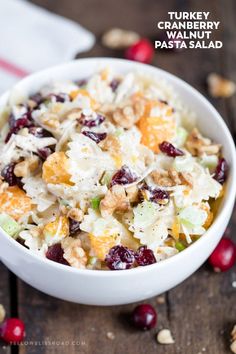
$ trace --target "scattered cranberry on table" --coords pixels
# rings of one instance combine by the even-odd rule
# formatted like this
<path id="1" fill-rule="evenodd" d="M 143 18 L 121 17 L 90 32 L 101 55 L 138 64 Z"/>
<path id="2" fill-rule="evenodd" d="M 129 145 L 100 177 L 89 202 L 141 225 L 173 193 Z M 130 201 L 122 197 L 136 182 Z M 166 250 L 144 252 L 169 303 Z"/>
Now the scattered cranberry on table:
<path id="1" fill-rule="evenodd" d="M 0 338 L 6 342 L 10 344 L 13 343 L 18 343 L 22 341 L 25 335 L 25 326 L 23 322 L 18 318 L 6 318 L 0 327 Z"/>
<path id="2" fill-rule="evenodd" d="M 142 330 L 149 330 L 155 327 L 157 320 L 157 315 L 155 310 L 151 305 L 147 304 L 143 304 L 139 305 L 133 310 L 131 318 L 134 325 L 138 328 Z"/>
<path id="3" fill-rule="evenodd" d="M 126 49 L 125 54 L 125 58 L 131 60 L 140 62 L 145 63 L 150 63 L 153 57 L 154 53 L 154 47 L 152 43 L 147 39 L 143 38 Z"/>
<path id="4" fill-rule="evenodd" d="M 236 258 L 236 246 L 232 240 L 227 237 L 223 237 L 209 258 L 209 262 L 216 272 L 225 271 L 226 271 L 231 268 L 235 264 Z"/>

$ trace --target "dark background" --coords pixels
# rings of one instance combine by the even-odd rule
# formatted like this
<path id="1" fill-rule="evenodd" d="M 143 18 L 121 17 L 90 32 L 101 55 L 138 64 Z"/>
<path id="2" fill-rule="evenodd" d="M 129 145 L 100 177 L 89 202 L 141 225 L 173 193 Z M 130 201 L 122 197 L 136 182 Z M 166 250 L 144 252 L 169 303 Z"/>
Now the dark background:
<path id="1" fill-rule="evenodd" d="M 87 354 L 100 353 L 131 354 L 135 353 L 200 354 L 229 354 L 229 334 L 236 319 L 235 288 L 232 283 L 236 281 L 235 268 L 224 274 L 213 273 L 205 264 L 201 269 L 179 286 L 163 295 L 164 303 L 160 305 L 156 298 L 149 300 L 158 311 L 158 327 L 150 332 L 139 332 L 130 327 L 125 315 L 133 309 L 133 305 L 104 308 L 78 305 L 54 299 L 35 290 L 22 282 L 9 273 L 5 267 L 1 265 L 0 290 L 0 303 L 4 304 L 9 315 L 17 315 L 26 322 L 27 340 L 40 341 L 44 340 L 55 341 L 70 341 L 70 345 L 53 345 L 49 347 L 37 344 L 12 348 L 0 348 L 0 353 L 18 353 L 22 354 L 47 353 L 61 353 L 66 354 L 83 353 Z M 168 19 L 167 11 L 210 11 L 211 20 L 221 21 L 220 29 L 215 34 L 215 38 L 223 41 L 224 45 L 222 49 L 191 49 L 176 53 L 157 50 L 152 64 L 166 70 L 184 79 L 205 95 L 220 112 L 234 135 L 236 130 L 236 95 L 229 99 L 212 99 L 208 96 L 205 84 L 206 77 L 209 72 L 216 72 L 236 81 L 236 0 L 167 0 L 163 1 L 155 0 L 34 0 L 32 2 L 80 23 L 96 35 L 97 41 L 93 49 L 78 57 L 105 56 L 120 57 L 121 53 L 104 48 L 99 41 L 104 31 L 113 27 L 135 30 L 143 36 L 155 41 L 158 35 L 156 21 Z M 164 346 L 158 345 L 155 338 L 157 331 L 163 327 L 171 329 L 176 341 L 174 345 Z M 235 210 L 228 231 L 230 236 L 235 238 L 236 224 L 236 214 Z M 114 332 L 115 340 L 107 339 L 107 332 Z M 74 340 L 82 342 L 80 346 L 72 346 Z"/>

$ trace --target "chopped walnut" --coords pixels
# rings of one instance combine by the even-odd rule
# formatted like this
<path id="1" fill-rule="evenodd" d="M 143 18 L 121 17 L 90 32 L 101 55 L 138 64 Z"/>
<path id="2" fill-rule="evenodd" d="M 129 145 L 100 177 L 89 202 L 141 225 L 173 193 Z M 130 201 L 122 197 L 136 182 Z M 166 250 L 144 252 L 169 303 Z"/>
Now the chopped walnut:
<path id="1" fill-rule="evenodd" d="M 83 219 L 84 214 L 82 210 L 77 208 L 72 208 L 68 211 L 67 216 L 68 217 L 75 220 L 79 222 L 81 222 Z"/>
<path id="2" fill-rule="evenodd" d="M 115 136 L 111 134 L 108 134 L 106 138 L 99 143 L 99 145 L 103 151 L 108 151 L 113 154 L 118 154 L 120 151 L 121 146 L 118 138 Z"/>
<path id="3" fill-rule="evenodd" d="M 189 185 L 192 189 L 193 185 L 193 179 L 191 174 L 187 172 L 180 172 L 180 177 L 182 181 L 183 182 L 185 182 L 182 184 L 186 184 Z"/>
<path id="4" fill-rule="evenodd" d="M 82 110 L 79 108 L 74 108 L 68 112 L 65 113 L 62 118 L 67 119 L 73 121 L 77 119 L 80 119 L 81 117 Z"/>
<path id="5" fill-rule="evenodd" d="M 100 210 L 103 217 L 106 217 L 111 215 L 116 211 L 125 211 L 129 209 L 129 204 L 130 206 L 129 200 L 126 194 L 125 189 L 123 186 L 119 185 L 114 185 L 106 194 L 104 198 L 101 200 L 100 205 Z"/>
<path id="6" fill-rule="evenodd" d="M 178 172 L 173 169 L 168 170 L 170 171 L 164 171 L 160 172 L 156 170 L 154 171 L 150 174 L 153 180 L 157 185 L 162 186 L 169 187 L 177 185 L 183 185 L 181 184 L 187 185 L 191 187 L 193 186 L 193 183 L 191 174 L 186 172 Z"/>
<path id="7" fill-rule="evenodd" d="M 236 354 L 236 340 L 232 342 L 230 346 L 231 351 Z"/>
<path id="8" fill-rule="evenodd" d="M 54 113 L 47 113 L 49 112 L 42 114 L 39 118 L 42 124 L 47 127 L 50 128 L 56 129 L 59 128 L 60 124 L 58 117 L 58 115 Z"/>
<path id="9" fill-rule="evenodd" d="M 212 144 L 210 139 L 206 138 L 203 137 L 200 133 L 197 128 L 194 128 L 190 134 L 188 136 L 185 145 L 188 151 L 194 156 L 202 156 L 204 153 L 208 155 L 214 155 L 219 153 L 220 151 L 221 145 L 219 144 Z"/>
<path id="10" fill-rule="evenodd" d="M 165 304 L 165 296 L 161 295 L 162 296 L 159 296 L 156 298 L 156 302 L 161 305 L 161 304 Z"/>
<path id="11" fill-rule="evenodd" d="M 107 332 L 107 334 L 106 334 L 108 339 L 113 340 L 115 339 L 115 334 L 112 332 Z"/>
<path id="12" fill-rule="evenodd" d="M 171 168 L 168 172 L 168 173 L 174 184 L 172 185 L 183 185 L 181 184 L 189 185 L 191 188 L 193 185 L 193 180 L 191 174 L 187 172 L 177 172 L 176 170 L 172 169 Z"/>
<path id="13" fill-rule="evenodd" d="M 77 238 L 69 237 L 65 237 L 61 242 L 62 249 L 64 250 L 64 254 L 63 257 L 67 260 L 70 265 L 76 268 L 80 269 L 84 269 L 86 266 L 87 262 L 87 258 L 86 254 L 84 250 L 81 246 L 81 240 Z"/>
<path id="14" fill-rule="evenodd" d="M 235 324 L 231 332 L 231 336 L 233 341 L 236 340 L 236 326 Z"/>
<path id="15" fill-rule="evenodd" d="M 14 174 L 18 177 L 25 177 L 29 175 L 29 174 L 33 172 L 38 168 L 39 164 L 39 157 L 34 155 L 30 157 L 25 159 L 25 160 L 18 163 L 16 165 L 14 169 Z"/>
<path id="16" fill-rule="evenodd" d="M 152 178 L 155 184 L 162 186 L 170 187 L 174 185 L 172 180 L 167 171 L 160 172 L 156 170 L 153 170 L 150 175 Z"/>
<path id="17" fill-rule="evenodd" d="M 112 112 L 108 112 L 108 113 L 114 121 L 116 123 L 120 126 L 126 129 L 128 129 L 132 127 L 143 115 L 145 110 L 145 101 L 143 98 L 139 97 L 134 97 L 116 107 Z"/>
<path id="18" fill-rule="evenodd" d="M 38 103 L 37 105 L 37 102 L 31 99 L 30 98 L 27 102 L 28 107 L 32 109 L 32 110 L 37 107 Z"/>
<path id="19" fill-rule="evenodd" d="M 231 332 L 231 338 L 232 342 L 230 346 L 231 351 L 236 354 L 236 325 L 234 325 L 233 330 Z"/>
<path id="20" fill-rule="evenodd" d="M 0 175 L 0 193 L 3 193 L 9 186 L 9 184 L 3 180 L 5 179 Z"/>
<path id="21" fill-rule="evenodd" d="M 1 303 L 0 305 L 0 323 L 3 322 L 6 314 L 5 309 Z"/>
<path id="22" fill-rule="evenodd" d="M 107 47 L 113 49 L 122 49 L 128 47 L 138 41 L 140 37 L 139 36 L 136 32 L 130 31 L 125 30 L 117 28 L 113 28 L 103 34 L 102 39 L 102 44 Z"/>
<path id="23" fill-rule="evenodd" d="M 226 98 L 231 96 L 235 93 L 236 89 L 236 87 L 235 83 L 215 73 L 210 73 L 207 78 L 208 88 L 209 92 L 212 97 L 226 97 Z"/>
<path id="24" fill-rule="evenodd" d="M 158 343 L 163 344 L 171 344 L 175 343 L 175 342 L 169 329 L 162 329 L 162 331 L 161 329 L 157 335 L 157 339 Z"/>
<path id="25" fill-rule="evenodd" d="M 175 185 L 180 185 L 182 182 L 180 176 L 180 175 L 176 170 L 172 169 L 171 168 L 168 172 L 168 173 L 174 184 Z"/>
<path id="26" fill-rule="evenodd" d="M 130 203 L 133 203 L 137 201 L 139 196 L 139 190 L 137 186 L 138 185 L 134 185 L 129 187 L 128 187 L 124 190 L 126 190 L 126 194 L 128 199 Z"/>
<path id="27" fill-rule="evenodd" d="M 40 237 L 42 233 L 42 228 L 44 227 L 35 226 L 30 229 L 30 233 L 34 238 L 38 238 Z"/>

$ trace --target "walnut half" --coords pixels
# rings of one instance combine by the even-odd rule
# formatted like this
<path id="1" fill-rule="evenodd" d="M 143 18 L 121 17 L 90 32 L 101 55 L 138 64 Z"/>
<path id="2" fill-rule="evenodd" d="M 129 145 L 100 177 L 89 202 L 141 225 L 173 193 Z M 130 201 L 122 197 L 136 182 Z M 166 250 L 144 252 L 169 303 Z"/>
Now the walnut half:
<path id="1" fill-rule="evenodd" d="M 18 163 L 16 165 L 14 169 L 14 172 L 15 176 L 20 177 L 24 177 L 28 176 L 31 172 L 33 172 L 38 168 L 39 164 L 39 157 L 34 155 L 30 157 L 25 159 L 25 160 Z"/>
<path id="2" fill-rule="evenodd" d="M 101 200 L 100 205 L 100 209 L 102 217 L 106 217 L 111 215 L 116 211 L 126 211 L 129 209 L 130 203 L 128 198 L 124 187 L 120 185 L 114 185 L 106 194 L 104 198 Z"/>
<path id="3" fill-rule="evenodd" d="M 212 144 L 211 140 L 207 138 L 204 138 L 200 133 L 197 128 L 194 128 L 190 134 L 188 136 L 185 145 L 188 151 L 194 156 L 201 156 L 204 154 L 211 155 L 215 155 L 219 153 L 221 148 L 221 144 Z"/>
<path id="4" fill-rule="evenodd" d="M 163 344 L 171 344 L 175 343 L 175 342 L 169 329 L 162 329 L 162 331 L 161 329 L 157 335 L 157 339 L 158 343 Z"/>
<path id="5" fill-rule="evenodd" d="M 167 187 L 171 187 L 177 185 L 187 185 L 191 187 L 193 186 L 193 183 L 191 174 L 186 172 L 178 172 L 173 169 L 168 170 L 170 171 L 164 171 L 160 172 L 157 170 L 152 171 L 150 175 L 155 183 L 160 186 Z"/>
<path id="6" fill-rule="evenodd" d="M 70 265 L 76 268 L 80 269 L 84 269 L 86 266 L 87 262 L 87 258 L 86 254 L 84 250 L 81 246 L 81 240 L 77 238 L 69 237 L 65 237 L 61 242 L 62 249 L 64 250 L 64 254 L 63 257 L 67 260 Z"/>
<path id="7" fill-rule="evenodd" d="M 117 123 L 120 126 L 126 129 L 132 128 L 131 127 L 135 124 L 136 124 L 143 115 L 145 111 L 145 105 L 146 103 L 144 99 L 140 97 L 132 97 L 132 98 L 121 104 L 111 113 L 112 118 L 116 124 Z"/>
<path id="8" fill-rule="evenodd" d="M 113 49 L 122 49 L 128 47 L 138 41 L 139 37 L 139 36 L 136 32 L 124 30 L 119 28 L 113 28 L 104 33 L 102 37 L 102 44 L 107 47 Z"/>
<path id="9" fill-rule="evenodd" d="M 215 73 L 212 73 L 208 75 L 207 80 L 209 92 L 212 97 L 226 97 L 226 98 L 231 96 L 235 93 L 236 89 L 236 87 L 235 83 Z"/>

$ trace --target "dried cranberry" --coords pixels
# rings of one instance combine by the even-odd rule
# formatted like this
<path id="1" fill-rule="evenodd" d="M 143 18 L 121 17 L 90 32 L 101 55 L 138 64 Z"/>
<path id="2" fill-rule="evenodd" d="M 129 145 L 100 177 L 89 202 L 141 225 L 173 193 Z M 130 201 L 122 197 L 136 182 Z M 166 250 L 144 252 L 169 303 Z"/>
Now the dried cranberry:
<path id="1" fill-rule="evenodd" d="M 166 141 L 163 141 L 160 145 L 159 143 L 159 147 L 161 151 L 171 157 L 182 156 L 184 155 L 184 152 L 176 147 L 170 143 Z"/>
<path id="2" fill-rule="evenodd" d="M 167 191 L 162 190 L 158 188 L 152 188 L 146 184 L 141 184 L 143 185 L 139 186 L 139 189 L 141 193 L 141 199 L 147 198 L 152 202 L 159 204 L 167 204 L 169 200 L 169 195 Z"/>
<path id="3" fill-rule="evenodd" d="M 80 223 L 77 221 L 71 218 L 69 218 L 69 232 L 70 236 L 72 236 L 76 234 L 80 231 Z"/>
<path id="4" fill-rule="evenodd" d="M 44 100 L 44 99 L 41 93 L 37 93 L 35 94 L 30 96 L 29 98 L 30 100 L 35 102 L 35 106 L 34 109 L 38 108 L 38 107 Z"/>
<path id="5" fill-rule="evenodd" d="M 131 268 L 134 264 L 135 260 L 135 255 L 133 250 L 129 249 L 128 248 L 121 245 L 118 245 L 111 248 L 105 259 L 105 261 L 109 269 L 114 270 L 122 270 Z"/>
<path id="6" fill-rule="evenodd" d="M 149 200 L 152 202 L 159 204 L 166 204 L 169 200 L 169 196 L 168 192 L 165 191 L 158 188 L 154 189 L 149 190 L 151 195 L 150 196 Z"/>
<path id="7" fill-rule="evenodd" d="M 137 251 L 135 254 L 135 259 L 139 266 L 144 266 L 149 265 L 155 263 L 156 263 L 156 259 L 152 250 L 147 248 L 147 246 L 141 246 Z"/>
<path id="8" fill-rule="evenodd" d="M 132 321 L 135 326 L 136 327 L 142 330 L 149 330 L 155 327 L 157 319 L 157 315 L 155 310 L 151 305 L 147 304 L 142 304 L 140 305 L 139 305 L 134 309 L 131 317 Z"/>
<path id="9" fill-rule="evenodd" d="M 131 171 L 128 166 L 124 165 L 123 165 L 120 170 L 117 171 L 113 176 L 111 182 L 111 186 L 112 186 L 116 184 L 124 185 L 132 183 L 136 181 L 137 180 L 137 176 L 132 172 Z"/>
<path id="10" fill-rule="evenodd" d="M 81 118 L 79 119 L 79 123 L 84 126 L 91 128 L 92 127 L 98 126 L 102 123 L 104 122 L 105 118 L 103 115 L 97 114 L 96 118 L 92 119 L 94 118 L 91 119 L 82 114 Z"/>
<path id="11" fill-rule="evenodd" d="M 221 184 L 223 184 L 225 181 L 227 177 L 228 167 L 226 160 L 224 158 L 220 158 L 222 159 L 219 159 L 215 172 L 213 178 Z"/>
<path id="12" fill-rule="evenodd" d="M 91 131 L 83 131 L 82 134 L 94 141 L 94 142 L 98 144 L 98 143 L 106 138 L 107 134 L 105 133 L 95 133 Z"/>
<path id="13" fill-rule="evenodd" d="M 53 136 L 50 132 L 45 129 L 41 127 L 31 126 L 33 127 L 29 127 L 29 133 L 35 136 L 36 137 L 40 138 L 47 137 L 51 137 Z"/>
<path id="14" fill-rule="evenodd" d="M 236 246 L 233 241 L 229 238 L 227 237 L 223 237 L 209 258 L 209 262 L 212 266 L 216 272 L 222 271 L 226 271 L 231 268 L 235 264 L 236 260 Z"/>
<path id="15" fill-rule="evenodd" d="M 120 80 L 116 79 L 114 79 L 110 82 L 110 86 L 113 92 L 115 92 L 120 84 Z"/>
<path id="16" fill-rule="evenodd" d="M 61 93 L 57 94 L 51 94 L 47 97 L 54 99 L 55 99 L 56 102 L 64 103 L 66 101 L 70 101 L 70 96 L 68 94 L 64 93 Z"/>
<path id="17" fill-rule="evenodd" d="M 135 43 L 131 46 L 125 51 L 125 55 L 126 59 L 132 60 L 144 63 L 150 63 L 153 57 L 154 53 L 154 47 L 152 43 L 147 39 L 143 38 Z"/>
<path id="18" fill-rule="evenodd" d="M 64 252 L 62 248 L 60 243 L 57 244 L 55 244 L 49 247 L 47 252 L 46 253 L 46 258 L 55 262 L 66 265 L 70 265 L 64 257 L 63 258 Z"/>
<path id="19" fill-rule="evenodd" d="M 23 322 L 18 318 L 6 318 L 0 327 L 0 338 L 6 342 L 6 343 L 13 344 L 20 343 L 23 339 L 25 335 L 25 326 Z"/>
<path id="20" fill-rule="evenodd" d="M 81 79 L 75 82 L 77 85 L 77 86 L 81 87 L 86 85 L 88 81 L 87 79 Z"/>
<path id="21" fill-rule="evenodd" d="M 49 148 L 50 147 L 43 147 L 45 148 L 38 149 L 37 153 L 39 157 L 43 160 L 46 160 L 48 156 L 52 154 L 54 151 L 53 147 Z"/>
<path id="22" fill-rule="evenodd" d="M 9 185 L 9 186 L 20 185 L 18 186 L 22 187 L 21 178 L 20 178 L 16 176 L 15 177 L 14 170 L 16 163 L 11 163 L 7 165 L 6 165 L 1 172 L 1 175 L 4 179 Z"/>
<path id="23" fill-rule="evenodd" d="M 10 115 L 9 120 L 9 125 L 10 129 L 5 140 L 6 144 L 7 143 L 12 135 L 13 134 L 17 134 L 19 130 L 23 129 L 23 128 L 32 126 L 33 124 L 31 120 L 31 117 L 29 112 L 25 112 L 21 118 L 15 119 L 14 115 L 12 114 Z"/>
<path id="24" fill-rule="evenodd" d="M 159 98 L 159 102 L 164 103 L 162 104 L 168 105 L 168 101 L 160 99 Z"/>

